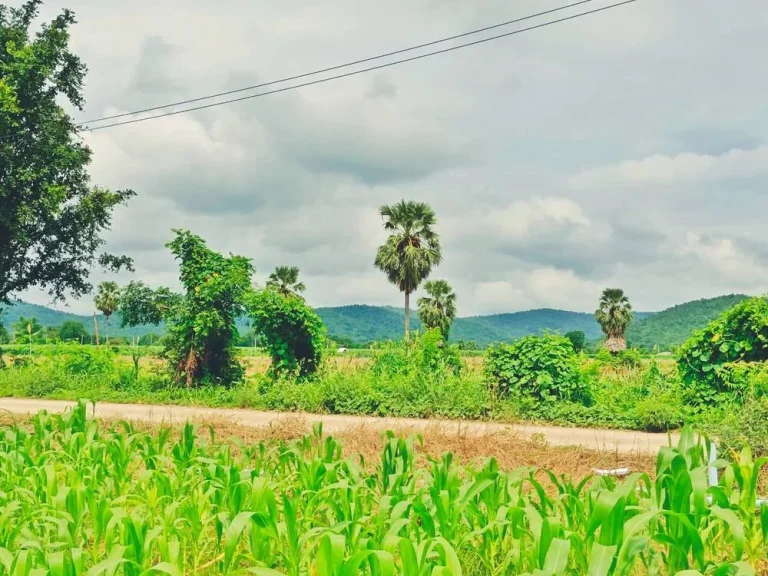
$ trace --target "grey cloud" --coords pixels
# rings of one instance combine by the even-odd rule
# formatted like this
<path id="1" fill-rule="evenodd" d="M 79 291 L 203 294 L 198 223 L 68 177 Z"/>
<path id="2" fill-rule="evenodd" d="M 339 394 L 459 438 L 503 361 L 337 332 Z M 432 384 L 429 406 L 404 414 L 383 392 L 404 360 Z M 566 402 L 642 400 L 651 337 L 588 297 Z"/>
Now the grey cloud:
<path id="1" fill-rule="evenodd" d="M 372 99 L 383 98 L 394 98 L 398 92 L 397 87 L 388 76 L 381 74 L 376 74 L 373 78 L 369 87 L 365 94 L 366 98 Z"/>
<path id="2" fill-rule="evenodd" d="M 313 304 L 363 302 L 400 304 L 400 296 L 370 264 L 382 231 L 376 207 L 405 197 L 431 202 L 438 213 L 446 262 L 435 273 L 460 289 L 462 313 L 482 313 L 492 308 L 568 303 L 568 293 L 543 293 L 544 280 L 565 279 L 580 307 L 588 305 L 592 286 L 615 284 L 627 288 L 640 309 L 657 309 L 690 298 L 755 287 L 766 263 L 764 214 L 768 207 L 768 177 L 741 172 L 732 177 L 644 181 L 631 188 L 618 183 L 572 190 L 568 178 L 587 170 L 660 155 L 694 154 L 719 156 L 731 149 L 754 150 L 768 140 L 768 69 L 757 61 L 768 45 L 768 26 L 761 1 L 746 0 L 737 11 L 723 11 L 717 0 L 700 0 L 694 14 L 687 3 L 655 2 L 623 8 L 416 63 L 390 68 L 385 74 L 362 76 L 87 136 L 94 150 L 93 181 L 116 188 L 133 187 L 140 194 L 116 223 L 109 243 L 137 258 L 143 278 L 165 282 L 177 270 L 162 246 L 172 226 L 185 226 L 206 237 L 214 248 L 250 256 L 261 273 L 278 264 L 296 264 L 303 270 Z M 556 0 L 467 2 L 438 0 L 363 5 L 353 0 L 320 7 L 303 0 L 266 0 L 259 4 L 237 0 L 218 6 L 204 1 L 140 0 L 127 4 L 70 0 L 80 22 L 73 38 L 92 71 L 88 78 L 89 118 L 114 109 L 122 111 L 270 80 L 463 31 L 556 6 Z M 577 203 L 590 222 L 540 222 L 518 237 L 487 226 L 487 215 L 535 197 L 565 197 Z M 737 268 L 706 257 L 728 238 L 742 262 Z M 500 281 L 512 287 L 493 302 L 474 296 L 495 293 L 485 286 Z M 699 238 L 685 254 L 688 232 Z"/>
<path id="3" fill-rule="evenodd" d="M 178 92 L 182 87 L 180 81 L 175 77 L 183 71 L 180 48 L 169 43 L 163 38 L 159 36 L 148 36 L 142 42 L 138 60 L 135 67 L 128 80 L 127 95 L 131 98 L 131 102 L 136 102 L 136 98 L 149 97 L 165 97 Z"/>
<path id="4" fill-rule="evenodd" d="M 751 150 L 756 149 L 765 142 L 762 138 L 738 129 L 723 129 L 704 127 L 706 128 L 694 128 L 682 131 L 675 135 L 681 146 L 681 151 L 718 156 L 734 149 Z"/>

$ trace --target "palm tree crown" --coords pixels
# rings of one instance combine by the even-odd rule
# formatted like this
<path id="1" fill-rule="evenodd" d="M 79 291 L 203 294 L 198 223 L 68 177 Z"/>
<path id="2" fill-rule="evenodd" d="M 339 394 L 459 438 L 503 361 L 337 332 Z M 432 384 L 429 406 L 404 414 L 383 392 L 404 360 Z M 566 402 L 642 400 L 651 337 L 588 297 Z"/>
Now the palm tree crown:
<path id="1" fill-rule="evenodd" d="M 385 273 L 389 281 L 397 286 L 405 295 L 405 334 L 408 339 L 410 310 L 409 308 L 409 295 L 416 290 L 420 283 L 428 277 L 433 268 L 441 262 L 442 258 L 438 234 L 432 229 L 436 224 L 436 216 L 431 207 L 425 203 L 402 200 L 391 206 L 382 206 L 379 211 L 384 220 L 384 227 L 390 234 L 384 244 L 378 248 L 375 260 L 375 266 Z"/>
<path id="2" fill-rule="evenodd" d="M 626 348 L 626 342 L 624 336 L 625 331 L 632 319 L 632 307 L 628 297 L 624 293 L 623 289 L 608 288 L 603 291 L 595 317 L 607 337 L 605 346 L 612 352 L 616 352 Z"/>
<path id="3" fill-rule="evenodd" d="M 104 314 L 106 332 L 105 337 L 108 343 L 108 332 L 109 320 L 111 315 L 119 308 L 121 291 L 117 283 L 110 281 L 99 283 L 94 300 L 96 308 Z"/>
<path id="4" fill-rule="evenodd" d="M 423 325 L 429 328 L 440 328 L 444 338 L 447 339 L 452 322 L 456 315 L 456 295 L 448 283 L 444 280 L 430 280 L 425 283 L 424 287 L 429 297 L 423 297 L 418 300 L 418 312 Z"/>
<path id="5" fill-rule="evenodd" d="M 305 285 L 298 280 L 299 276 L 299 268 L 294 266 L 290 267 L 284 266 L 278 266 L 270 276 L 266 284 L 268 288 L 274 289 L 284 296 L 297 296 L 306 289 Z"/>

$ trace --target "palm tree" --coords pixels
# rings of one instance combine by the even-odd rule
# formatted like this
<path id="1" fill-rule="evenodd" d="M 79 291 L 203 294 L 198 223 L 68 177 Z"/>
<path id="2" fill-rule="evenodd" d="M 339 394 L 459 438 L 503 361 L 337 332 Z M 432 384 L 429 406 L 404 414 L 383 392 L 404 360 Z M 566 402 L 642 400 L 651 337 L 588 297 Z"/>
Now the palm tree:
<path id="1" fill-rule="evenodd" d="M 424 287 L 429 297 L 423 297 L 418 300 L 418 311 L 422 324 L 428 328 L 439 328 L 445 340 L 447 340 L 451 324 L 456 315 L 456 295 L 446 280 L 430 280 L 425 283 Z"/>
<path id="2" fill-rule="evenodd" d="M 624 293 L 623 289 L 608 288 L 603 291 L 595 317 L 606 336 L 605 346 L 610 352 L 615 353 L 626 349 L 626 343 L 624 335 L 626 329 L 632 319 L 632 307 L 628 297 Z"/>
<path id="3" fill-rule="evenodd" d="M 105 320 L 105 343 L 109 343 L 108 329 L 110 316 L 118 309 L 120 301 L 120 289 L 116 282 L 107 281 L 99 284 L 97 289 L 97 293 L 94 300 L 97 310 L 103 313 Z"/>
<path id="4" fill-rule="evenodd" d="M 405 295 L 405 339 L 409 339 L 409 325 L 410 313 L 409 302 L 410 294 L 416 290 L 421 282 L 428 277 L 433 267 L 439 264 L 442 259 L 438 235 L 432 228 L 436 223 L 436 215 L 429 204 L 402 200 L 391 206 L 381 206 L 380 213 L 385 220 L 384 228 L 391 233 L 385 243 L 378 248 L 375 260 L 375 266 L 385 273 L 389 281 L 397 286 Z"/>
<path id="5" fill-rule="evenodd" d="M 266 284 L 267 287 L 278 291 L 282 296 L 295 296 L 300 297 L 300 293 L 305 291 L 306 288 L 304 284 L 298 280 L 299 274 L 299 267 L 278 266 L 270 276 Z"/>

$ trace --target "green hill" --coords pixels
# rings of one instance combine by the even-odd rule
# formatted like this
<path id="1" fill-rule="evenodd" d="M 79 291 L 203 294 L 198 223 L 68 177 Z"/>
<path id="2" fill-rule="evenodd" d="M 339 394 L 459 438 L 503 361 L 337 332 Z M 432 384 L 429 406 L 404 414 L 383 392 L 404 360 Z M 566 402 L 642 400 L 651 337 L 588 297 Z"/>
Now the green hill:
<path id="1" fill-rule="evenodd" d="M 552 309 L 539 309 L 513 313 L 457 318 L 451 330 L 451 340 L 475 341 L 480 347 L 499 341 L 506 341 L 549 330 L 563 333 L 574 330 L 584 331 L 588 340 L 597 340 L 603 336 L 592 314 Z M 747 297 L 742 295 L 731 295 L 685 303 L 658 313 L 635 312 L 635 320 L 628 330 L 627 338 L 631 344 L 652 348 L 668 349 L 681 343 L 695 330 L 704 326 L 723 311 Z M 404 313 L 401 308 L 361 305 L 319 308 L 317 312 L 327 326 L 331 337 L 348 339 L 356 343 L 402 338 Z M 93 317 L 63 312 L 42 306 L 19 302 L 5 309 L 1 321 L 9 328 L 20 316 L 37 318 L 45 327 L 59 325 L 66 320 L 75 320 L 83 323 L 89 332 L 93 332 Z M 119 329 L 120 315 L 115 314 L 110 323 L 110 335 L 117 337 L 136 337 L 149 333 L 162 333 L 162 327 L 147 326 Z M 422 327 L 414 310 L 411 317 L 411 328 L 416 331 Z M 105 328 L 103 316 L 98 315 L 99 331 L 103 336 Z M 238 324 L 242 334 L 250 330 L 242 319 Z"/>
<path id="2" fill-rule="evenodd" d="M 668 350 L 683 343 L 694 331 L 703 328 L 723 312 L 746 299 L 747 295 L 733 294 L 714 298 L 698 300 L 681 304 L 665 310 L 632 324 L 627 331 L 627 338 L 631 345 L 652 348 L 657 345 L 660 350 Z"/>
<path id="3" fill-rule="evenodd" d="M 45 327 L 58 326 L 65 321 L 76 321 L 82 323 L 91 335 L 94 330 L 94 321 L 92 316 L 80 315 L 57 310 L 43 306 L 24 302 L 18 302 L 10 306 L 4 307 L 0 313 L 0 320 L 10 332 L 14 323 L 18 322 L 20 317 L 35 318 Z M 111 337 L 124 337 L 128 338 L 139 337 L 149 333 L 162 334 L 162 328 L 153 326 L 140 326 L 121 329 L 120 324 L 121 320 L 119 314 L 114 314 L 110 320 L 109 333 Z M 106 328 L 105 318 L 99 313 L 96 318 L 100 335 L 104 336 Z"/>
<path id="4" fill-rule="evenodd" d="M 482 316 L 457 318 L 451 329 L 451 340 L 473 341 L 482 347 L 497 341 L 507 341 L 531 334 L 539 334 L 547 330 L 556 331 L 563 333 L 574 330 L 583 330 L 589 340 L 595 340 L 603 335 L 592 314 L 588 313 L 549 309 L 539 309 L 521 312 Z M 400 308 L 358 305 L 330 308 L 318 308 L 317 312 L 323 320 L 332 336 L 348 338 L 357 343 L 400 338 L 403 332 L 404 311 Z M 421 328 L 417 314 L 413 312 L 411 318 L 411 328 L 415 330 Z M 645 318 L 648 313 L 638 313 L 638 317 Z"/>

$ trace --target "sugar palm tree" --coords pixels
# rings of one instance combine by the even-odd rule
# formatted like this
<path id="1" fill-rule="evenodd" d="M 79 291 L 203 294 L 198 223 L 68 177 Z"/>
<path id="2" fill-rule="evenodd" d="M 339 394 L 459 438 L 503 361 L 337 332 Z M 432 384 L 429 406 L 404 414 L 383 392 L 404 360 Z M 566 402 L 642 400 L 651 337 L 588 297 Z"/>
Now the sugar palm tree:
<path id="1" fill-rule="evenodd" d="M 97 309 L 104 314 L 105 320 L 105 341 L 108 345 L 109 341 L 108 329 L 110 317 L 119 307 L 121 291 L 117 283 L 110 281 L 99 283 L 94 301 Z"/>
<path id="2" fill-rule="evenodd" d="M 606 336 L 605 346 L 610 352 L 615 353 L 626 349 L 625 331 L 632 319 L 632 307 L 628 297 L 624 293 L 623 289 L 608 288 L 603 291 L 595 317 Z"/>
<path id="3" fill-rule="evenodd" d="M 284 296 L 300 296 L 300 293 L 305 291 L 305 285 L 299 281 L 299 267 L 278 266 L 270 276 L 266 284 L 268 288 L 274 289 Z"/>
<path id="4" fill-rule="evenodd" d="M 456 315 L 456 295 L 446 280 L 430 280 L 425 283 L 424 287 L 429 297 L 423 297 L 418 300 L 418 311 L 422 324 L 428 328 L 439 328 L 445 340 L 449 339 L 448 338 L 450 327 Z"/>
<path id="5" fill-rule="evenodd" d="M 429 275 L 433 268 L 441 262 L 442 258 L 438 235 L 433 229 L 436 223 L 436 216 L 431 207 L 425 203 L 402 200 L 391 206 L 382 206 L 379 211 L 384 220 L 384 229 L 391 233 L 385 243 L 377 249 L 374 265 L 385 273 L 389 281 L 397 286 L 405 296 L 405 339 L 409 338 L 410 296 Z"/>

